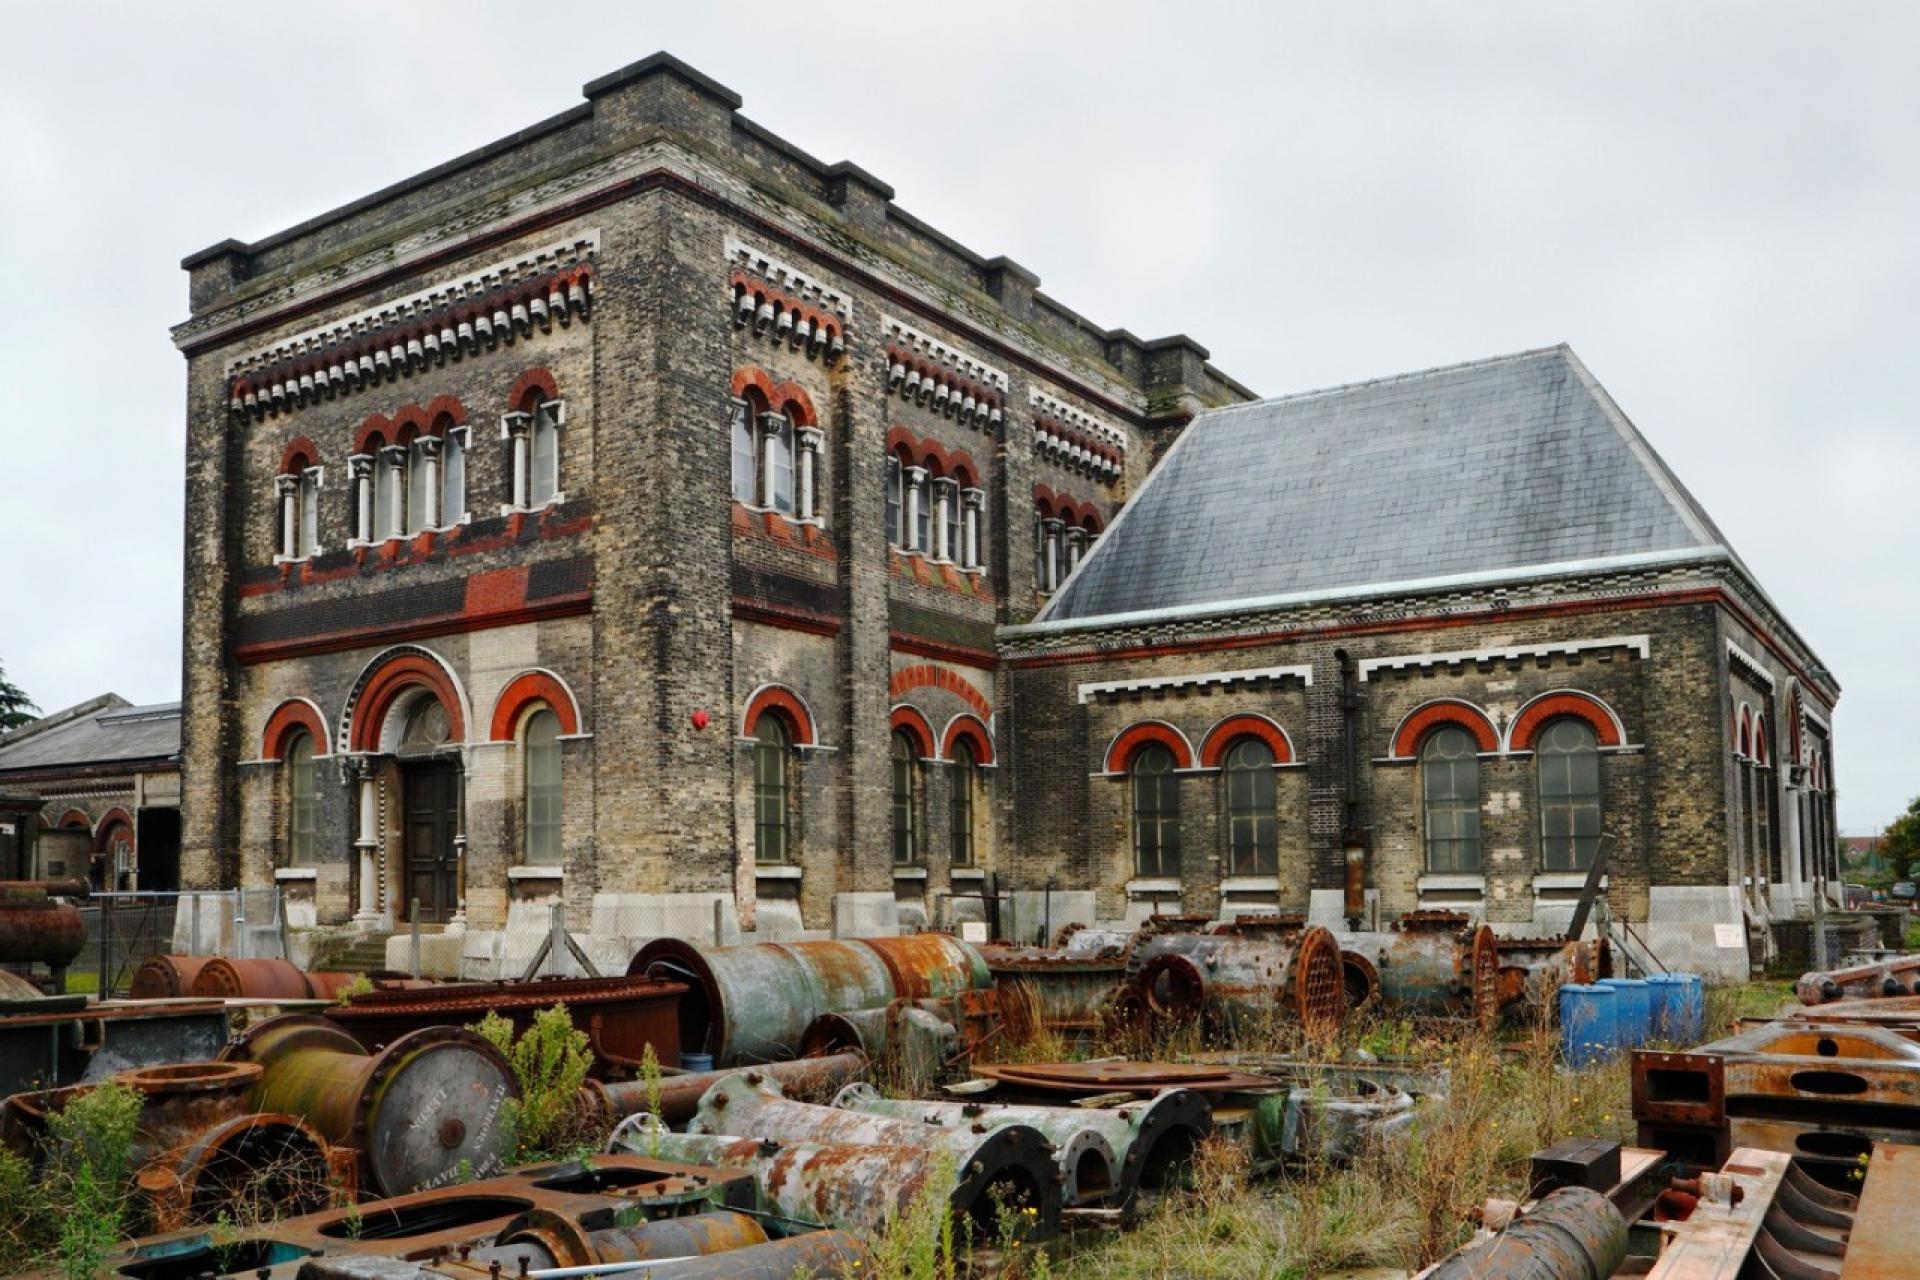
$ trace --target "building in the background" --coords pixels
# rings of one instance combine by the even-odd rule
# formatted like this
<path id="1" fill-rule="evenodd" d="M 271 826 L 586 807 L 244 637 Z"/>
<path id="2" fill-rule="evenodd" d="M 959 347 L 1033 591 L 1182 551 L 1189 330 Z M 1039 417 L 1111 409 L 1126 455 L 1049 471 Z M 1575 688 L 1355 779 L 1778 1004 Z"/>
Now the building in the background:
<path id="1" fill-rule="evenodd" d="M 1031 624 L 1001 631 L 1007 715 L 1002 744 L 1015 761 L 1016 867 L 1094 889 L 1099 916 L 1139 915 L 1150 902 L 1213 913 L 1273 904 L 1332 922 L 1344 915 L 1348 859 L 1360 862 L 1368 912 L 1463 909 L 1513 933 L 1562 930 L 1604 841 L 1608 905 L 1665 964 L 1740 973 L 1769 921 L 1807 912 L 1820 892 L 1839 903 L 1829 721 L 1838 687 L 1705 514 L 1583 365 L 1563 346 L 1211 411 L 1191 423 L 1097 546 Z"/>
<path id="2" fill-rule="evenodd" d="M 179 887 L 180 705 L 175 703 L 135 706 L 115 694 L 105 694 L 0 735 L 0 791 L 29 793 L 41 798 L 40 825 L 57 834 L 41 839 L 38 874 L 88 877 L 97 889 L 170 891 Z"/>
<path id="3" fill-rule="evenodd" d="M 192 315 L 174 334 L 188 361 L 183 872 L 189 885 L 284 886 L 294 924 L 462 921 L 477 935 L 560 904 L 595 933 L 872 928 L 968 915 L 995 881 L 1040 921 L 1136 916 L 1158 905 L 1339 913 L 1349 855 L 1380 909 L 1457 906 L 1526 932 L 1563 920 L 1601 837 L 1612 837 L 1610 906 L 1683 956 L 1740 968 L 1769 917 L 1805 909 L 1831 869 L 1830 677 L 1641 438 L 1564 348 L 1259 404 L 1184 336 L 1148 342 L 1066 310 L 1019 264 L 970 252 L 894 205 L 887 185 L 852 164 L 823 164 L 740 115 L 736 94 L 659 55 L 588 84 L 585 103 L 503 141 L 251 245 L 228 241 L 188 258 Z"/>

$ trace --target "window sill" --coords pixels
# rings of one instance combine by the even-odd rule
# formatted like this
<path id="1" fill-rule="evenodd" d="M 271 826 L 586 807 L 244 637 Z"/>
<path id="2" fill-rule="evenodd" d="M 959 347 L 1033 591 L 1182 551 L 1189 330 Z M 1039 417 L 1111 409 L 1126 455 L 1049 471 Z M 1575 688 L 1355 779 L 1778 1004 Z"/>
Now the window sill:
<path id="1" fill-rule="evenodd" d="M 1247 893 L 1277 893 L 1280 887 L 1278 877 L 1229 877 L 1221 882 L 1220 889 L 1222 894 Z"/>
<path id="2" fill-rule="evenodd" d="M 506 873 L 509 881 L 565 880 L 565 872 L 563 867 L 542 865 L 519 865 L 508 867 Z"/>
<path id="3" fill-rule="evenodd" d="M 786 880 L 797 881 L 803 878 L 803 868 L 799 865 L 783 863 L 756 864 L 754 871 L 756 880 Z"/>
<path id="4" fill-rule="evenodd" d="M 274 873 L 274 880 L 281 883 L 292 882 L 317 881 L 317 869 L 309 867 L 288 867 L 286 868 L 277 868 Z"/>
<path id="5" fill-rule="evenodd" d="M 893 870 L 893 879 L 898 880 L 923 881 L 928 880 L 928 869 L 923 866 L 895 866 Z"/>
<path id="6" fill-rule="evenodd" d="M 1128 881 L 1125 887 L 1129 897 L 1166 896 L 1178 896 L 1182 891 L 1182 885 L 1178 879 L 1162 878 L 1142 878 Z"/>
<path id="7" fill-rule="evenodd" d="M 1474 892 L 1485 895 L 1486 876 L 1478 873 L 1446 873 L 1421 875 L 1417 881 L 1417 893 L 1424 894 L 1435 892 Z"/>
<path id="8" fill-rule="evenodd" d="M 1584 889 L 1587 878 L 1587 872 L 1557 872 L 1536 874 L 1532 880 L 1532 886 L 1535 892 L 1578 892 Z M 1603 874 L 1600 881 L 1600 889 L 1606 889 L 1609 877 Z"/>
<path id="9" fill-rule="evenodd" d="M 954 881 L 983 881 L 986 877 L 986 872 L 982 867 L 955 867 L 950 870 L 950 879 Z"/>

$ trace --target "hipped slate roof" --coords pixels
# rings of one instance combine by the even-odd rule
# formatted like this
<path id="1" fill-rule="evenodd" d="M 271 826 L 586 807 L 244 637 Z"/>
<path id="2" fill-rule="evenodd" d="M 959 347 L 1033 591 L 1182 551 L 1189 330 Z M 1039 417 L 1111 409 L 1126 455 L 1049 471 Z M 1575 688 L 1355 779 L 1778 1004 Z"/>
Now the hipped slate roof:
<path id="1" fill-rule="evenodd" d="M 135 707 L 116 695 L 108 694 L 48 716 L 0 736 L 0 773 L 18 770 L 45 770 L 177 757 L 181 742 L 181 710 L 178 702 Z"/>
<path id="2" fill-rule="evenodd" d="M 1674 556 L 1726 547 L 1722 534 L 1566 345 L 1210 411 L 1198 415 L 1035 622 L 1040 624 L 1338 593 L 1582 563 Z"/>

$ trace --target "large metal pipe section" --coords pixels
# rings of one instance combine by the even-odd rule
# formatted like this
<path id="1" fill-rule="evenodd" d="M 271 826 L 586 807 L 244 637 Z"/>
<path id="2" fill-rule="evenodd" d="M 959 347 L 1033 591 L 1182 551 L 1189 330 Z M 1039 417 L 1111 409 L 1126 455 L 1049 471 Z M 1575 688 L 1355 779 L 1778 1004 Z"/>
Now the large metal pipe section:
<path id="1" fill-rule="evenodd" d="M 1059 1228 L 1060 1194 L 1044 1141 L 1027 1129 L 1007 1128 L 985 1135 L 966 1159 L 957 1159 L 930 1145 L 872 1145 L 672 1132 L 655 1128 L 628 1131 L 616 1139 L 620 1151 L 683 1163 L 742 1170 L 755 1177 L 763 1208 L 790 1226 L 824 1225 L 865 1233 L 879 1232 L 909 1208 L 946 1166 L 954 1182 L 946 1201 L 957 1219 L 988 1237 L 994 1236 L 999 1205 L 1031 1202 L 1039 1235 L 1052 1235 Z"/>
<path id="2" fill-rule="evenodd" d="M 317 1130 L 300 1117 L 284 1114 L 243 1114 L 214 1123 L 195 1133 L 182 1145 L 155 1158 L 139 1170 L 134 1181 L 147 1220 L 154 1231 L 169 1231 L 218 1221 L 223 1215 L 240 1221 L 265 1213 L 275 1216 L 304 1214 L 324 1209 L 336 1194 L 351 1197 L 357 1182 L 351 1151 L 332 1148 Z"/>
<path id="3" fill-rule="evenodd" d="M 69 965 L 85 946 L 86 926 L 78 907 L 49 895 L 37 882 L 5 882 L 6 893 L 0 893 L 0 963 L 43 963 L 57 970 Z"/>
<path id="4" fill-rule="evenodd" d="M 1920 995 L 1920 954 L 1862 964 L 1825 972 L 1810 972 L 1803 975 L 1796 985 L 1796 994 L 1803 1005 L 1813 1006 L 1849 999 L 1870 999 Z"/>
<path id="5" fill-rule="evenodd" d="M 1629 1225 L 1605 1195 L 1583 1188 L 1561 1188 L 1544 1197 L 1535 1208 L 1492 1237 L 1468 1245 L 1424 1273 L 1424 1280 L 1607 1280 L 1626 1262 Z"/>
<path id="6" fill-rule="evenodd" d="M 1405 914 L 1387 931 L 1340 934 L 1337 946 L 1371 964 L 1378 977 L 1380 994 L 1386 1001 L 1409 1013 L 1433 1016 L 1472 1016 L 1484 1026 L 1492 1026 L 1501 1008 L 1500 956 L 1497 941 L 1489 925 L 1471 926 L 1467 916 L 1454 912 L 1426 911 Z"/>
<path id="7" fill-rule="evenodd" d="M 389 1197 L 440 1185 L 455 1177 L 487 1176 L 501 1168 L 511 1138 L 503 1124 L 503 1105 L 520 1093 L 511 1066 L 496 1048 L 473 1032 L 451 1027 L 427 1028 L 399 1037 L 376 1054 L 369 1054 L 350 1035 L 321 1017 L 287 1014 L 255 1025 L 227 1046 L 222 1059 L 257 1063 L 266 1068 L 252 1098 L 257 1110 L 303 1116 L 330 1142 L 358 1150 L 366 1186 Z"/>
<path id="8" fill-rule="evenodd" d="M 1143 1187 L 1157 1190 L 1173 1184 L 1188 1165 L 1198 1144 L 1212 1132 L 1211 1107 L 1201 1095 L 1182 1089 L 1167 1090 L 1143 1101 L 1102 1108 L 887 1099 L 867 1083 L 847 1085 L 834 1099 L 835 1107 L 931 1125 L 975 1131 L 979 1125 L 995 1128 L 1010 1124 L 1029 1125 L 1053 1143 L 1068 1180 L 1067 1198 L 1089 1201 L 1097 1187 L 1098 1169 L 1085 1169 L 1064 1154 L 1077 1136 L 1090 1131 L 1102 1138 L 1111 1155 L 1110 1184 L 1104 1197 L 1125 1205 Z"/>
<path id="9" fill-rule="evenodd" d="M 649 1268 L 641 1274 L 654 1280 L 838 1280 L 870 1274 L 873 1266 L 871 1252 L 859 1238 L 843 1231 L 815 1231 L 746 1247 Z"/>
<path id="10" fill-rule="evenodd" d="M 174 954 L 157 954 L 147 958 L 135 970 L 129 991 L 129 998 L 135 1000 L 191 997 L 194 993 L 194 984 L 201 970 L 212 957 Z"/>
<path id="11" fill-rule="evenodd" d="M 642 948 L 628 967 L 628 974 L 686 983 L 690 989 L 679 1004 L 682 1047 L 711 1054 L 717 1066 L 731 1066 L 793 1058 L 809 1025 L 822 1014 L 882 1008 L 897 999 L 943 999 L 990 986 L 993 978 L 982 958 L 971 947 L 947 935 L 930 933 L 898 937 L 702 948 L 678 939 L 657 939 Z"/>
<path id="12" fill-rule="evenodd" d="M 264 1072 L 255 1064 L 209 1062 L 136 1069 L 110 1077 L 143 1095 L 129 1154 L 131 1168 L 139 1168 L 155 1158 L 186 1143 L 208 1127 L 252 1111 L 249 1097 Z M 56 1089 L 11 1095 L 0 1106 L 0 1126 L 13 1142 L 41 1149 L 48 1140 L 48 1117 L 95 1087 L 89 1083 Z"/>
<path id="13" fill-rule="evenodd" d="M 1536 1009 L 1551 1008 L 1554 990 L 1563 985 L 1592 983 L 1613 975 L 1610 944 L 1606 938 L 1572 941 L 1562 938 L 1502 938 L 1498 939 L 1500 1001 L 1504 1009 L 1520 1004 Z"/>
<path id="14" fill-rule="evenodd" d="M 655 1220 L 627 1226 L 609 1226 L 588 1230 L 578 1217 L 537 1207 L 507 1226 L 497 1244 L 472 1251 L 470 1260 L 482 1266 L 497 1260 L 506 1268 L 517 1268 L 523 1258 L 531 1270 L 715 1254 L 766 1243 L 768 1235 L 755 1216 L 731 1210 L 718 1210 Z"/>
<path id="15" fill-rule="evenodd" d="M 663 1076 L 651 1097 L 645 1081 L 601 1082 L 589 1081 L 586 1090 L 595 1100 L 593 1108 L 609 1125 L 638 1112 L 654 1110 L 669 1124 L 683 1124 L 697 1113 L 700 1100 L 715 1083 L 736 1073 L 730 1069 Z M 866 1073 L 869 1061 L 859 1052 L 845 1052 L 816 1057 L 801 1058 L 759 1066 L 754 1069 L 779 1084 L 784 1093 L 825 1098 Z"/>
<path id="16" fill-rule="evenodd" d="M 89 899 L 92 891 L 90 883 L 83 878 L 55 878 L 51 879 L 0 881 L 0 900 L 18 897 L 29 899 L 45 897 L 66 898 L 83 901 Z"/>
<path id="17" fill-rule="evenodd" d="M 192 994 L 202 998 L 292 1000 L 335 1000 L 349 987 L 361 979 L 362 975 L 342 972 L 307 972 L 288 960 L 269 958 L 245 959 L 217 956 L 208 958 L 199 968 L 193 980 Z"/>
<path id="18" fill-rule="evenodd" d="M 1044 1030 L 1082 1043 L 1098 1038 L 1112 1022 L 1115 999 L 1128 976 L 1124 947 L 1088 944 L 1087 949 L 1071 950 L 1081 938 L 1133 937 L 1083 930 L 1068 937 L 1066 951 L 1027 947 L 989 946 L 980 950 L 999 991 L 1001 1011 L 1011 1035 L 1019 1029 L 1013 1024 L 1029 1006 L 1033 1007 Z"/>
<path id="19" fill-rule="evenodd" d="M 1311 1037 L 1324 1039 L 1336 1033 L 1344 1020 L 1347 1008 L 1339 945 L 1327 929 L 1313 926 L 1240 934 L 1161 933 L 1144 939 L 1135 947 L 1136 988 L 1152 1015 L 1185 1022 L 1204 1016 L 1225 1030 L 1282 1014 L 1298 1019 Z"/>

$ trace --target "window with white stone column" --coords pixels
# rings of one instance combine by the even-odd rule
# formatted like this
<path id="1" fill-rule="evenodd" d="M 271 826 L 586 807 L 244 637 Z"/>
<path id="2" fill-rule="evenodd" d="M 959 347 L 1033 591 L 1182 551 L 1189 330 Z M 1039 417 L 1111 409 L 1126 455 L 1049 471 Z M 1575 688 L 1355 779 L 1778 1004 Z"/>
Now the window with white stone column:
<path id="1" fill-rule="evenodd" d="M 958 486 L 954 480 L 942 477 L 932 481 L 933 512 L 931 521 L 933 540 L 932 557 L 935 561 L 945 563 L 955 561 L 959 531 Z"/>
<path id="2" fill-rule="evenodd" d="M 501 438 L 507 447 L 507 464 L 508 484 L 507 499 L 502 505 L 502 514 L 529 509 L 532 414 L 527 412 L 510 412 L 502 416 Z"/>
<path id="3" fill-rule="evenodd" d="M 895 548 L 904 548 L 906 541 L 903 525 L 904 497 L 903 463 L 898 456 L 888 456 L 885 483 L 885 508 L 884 515 L 888 543 Z"/>
<path id="4" fill-rule="evenodd" d="M 975 486 L 961 490 L 963 513 L 960 555 L 961 566 L 968 571 L 980 571 L 983 567 L 981 552 L 981 531 L 984 518 L 985 491 Z"/>
<path id="5" fill-rule="evenodd" d="M 924 467 L 908 466 L 904 468 L 904 487 L 903 544 L 905 550 L 924 553 L 929 549 L 930 515 L 928 503 L 928 472 Z"/>
<path id="6" fill-rule="evenodd" d="M 347 461 L 354 494 L 354 531 L 352 545 L 364 545 L 374 540 L 374 458 L 371 454 L 359 453 L 350 456 Z"/>
<path id="7" fill-rule="evenodd" d="M 1066 544 L 1067 548 L 1065 572 L 1070 574 L 1078 565 L 1087 546 L 1088 534 L 1084 528 L 1074 527 L 1066 530 Z"/>
<path id="8" fill-rule="evenodd" d="M 761 436 L 762 482 L 761 506 L 786 515 L 794 514 L 794 436 L 792 421 L 785 414 L 769 413 L 760 417 Z"/>
<path id="9" fill-rule="evenodd" d="M 295 559 L 299 513 L 298 493 L 299 477 L 293 474 L 282 474 L 276 477 L 275 485 L 278 532 L 276 562 Z"/>
<path id="10" fill-rule="evenodd" d="M 375 483 L 376 539 L 381 541 L 402 536 L 407 528 L 406 511 L 409 483 L 409 449 L 403 445 L 389 445 L 380 450 Z"/>
<path id="11" fill-rule="evenodd" d="M 565 402 L 557 400 L 542 400 L 533 407 L 532 415 L 527 505 L 532 509 L 563 500 L 560 478 L 561 431 L 565 424 Z"/>
<path id="12" fill-rule="evenodd" d="M 440 464 L 439 507 L 436 527 L 448 528 L 465 522 L 468 516 L 466 501 L 466 467 L 471 428 L 461 426 L 448 429 L 444 434 Z"/>
<path id="13" fill-rule="evenodd" d="M 821 474 L 821 460 L 824 449 L 824 432 L 816 426 L 802 426 L 797 433 L 798 448 L 796 485 L 797 491 L 796 510 L 799 521 L 824 525 L 819 498 L 819 489 Z"/>
<path id="14" fill-rule="evenodd" d="M 438 510 L 440 495 L 440 472 L 441 440 L 432 436 L 419 436 L 408 447 L 408 475 L 405 530 L 409 537 L 439 526 Z"/>
<path id="15" fill-rule="evenodd" d="M 1064 522 L 1058 518 L 1050 517 L 1043 520 L 1044 538 L 1044 560 L 1045 580 L 1040 590 L 1050 593 L 1057 589 L 1064 577 L 1063 564 Z"/>

